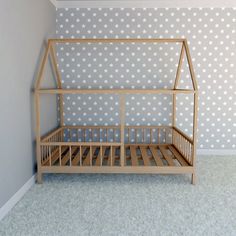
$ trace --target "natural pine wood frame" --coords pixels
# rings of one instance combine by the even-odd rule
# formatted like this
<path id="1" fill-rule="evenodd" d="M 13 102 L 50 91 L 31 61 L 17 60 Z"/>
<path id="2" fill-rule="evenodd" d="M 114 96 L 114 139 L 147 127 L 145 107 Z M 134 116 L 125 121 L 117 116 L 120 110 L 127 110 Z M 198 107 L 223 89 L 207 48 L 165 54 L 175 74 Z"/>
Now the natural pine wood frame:
<path id="1" fill-rule="evenodd" d="M 137 173 L 168 174 L 181 174 L 190 173 L 192 176 L 192 184 L 196 183 L 196 172 L 195 168 L 197 133 L 197 121 L 198 99 L 198 89 L 188 45 L 186 39 L 48 39 L 47 46 L 43 57 L 35 87 L 36 128 L 36 151 L 38 172 L 37 173 L 37 179 L 38 183 L 42 183 L 42 174 L 45 173 Z M 62 89 L 61 76 L 57 66 L 57 61 L 54 47 L 56 43 L 136 43 L 180 43 L 182 46 L 173 89 L 98 89 Z M 126 166 L 124 158 L 124 150 L 127 145 L 124 141 L 124 130 L 131 127 L 125 127 L 125 94 L 172 94 L 173 98 L 173 117 L 171 130 L 172 128 L 172 147 L 176 148 L 174 157 L 180 159 L 184 163 L 188 163 L 188 166 Z M 120 142 L 116 143 L 76 142 L 60 142 L 60 137 L 58 134 L 62 128 L 69 128 L 64 126 L 63 109 L 63 94 L 93 94 L 91 93 L 102 94 L 119 94 L 120 98 Z M 73 145 L 79 147 L 88 146 L 91 153 L 93 146 L 99 146 L 102 151 L 102 147 L 106 145 L 110 145 L 111 151 L 113 146 L 120 146 L 120 166 L 71 166 L 71 148 Z M 50 133 L 45 137 L 41 137 L 40 112 L 40 96 L 44 94 L 59 94 L 60 118 L 60 127 Z M 176 127 L 176 94 L 194 94 L 193 125 L 193 137 L 191 138 L 182 131 Z M 48 145 L 50 149 L 54 145 L 58 145 L 58 150 L 61 155 L 61 146 L 68 146 L 70 155 L 70 166 L 61 166 L 61 159 L 59 166 L 51 166 L 51 155 L 49 158 L 50 166 L 42 166 L 42 155 L 41 150 L 44 145 Z M 41 89 L 41 82 L 43 78 L 45 69 L 49 56 L 51 57 L 52 65 L 56 79 L 57 85 L 57 89 Z M 193 88 L 192 90 L 182 89 L 177 88 L 179 83 L 184 54 L 185 52 L 188 64 Z M 130 144 L 132 146 L 142 146 L 142 144 Z M 150 127 L 146 126 L 142 126 L 143 130 Z M 55 142 L 49 139 L 54 136 Z M 158 145 L 158 149 L 162 147 L 162 143 Z M 101 128 L 105 127 L 92 127 L 92 129 Z M 92 154 L 90 154 L 90 163 L 92 160 Z M 165 148 L 168 144 L 163 144 Z M 187 158 L 185 154 L 189 154 Z M 161 129 L 160 126 L 156 129 Z M 154 145 L 150 143 L 149 146 Z"/>

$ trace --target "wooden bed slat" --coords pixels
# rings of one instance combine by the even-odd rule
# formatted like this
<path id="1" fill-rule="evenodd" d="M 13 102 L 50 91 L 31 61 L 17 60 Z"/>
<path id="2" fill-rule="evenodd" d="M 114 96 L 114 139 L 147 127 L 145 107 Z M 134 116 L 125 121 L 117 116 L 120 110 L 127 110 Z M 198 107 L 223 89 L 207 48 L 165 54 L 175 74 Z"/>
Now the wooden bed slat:
<path id="1" fill-rule="evenodd" d="M 139 145 L 135 146 L 127 146 L 127 148 L 130 148 L 130 156 L 127 158 L 131 158 L 131 162 L 132 166 L 139 166 L 139 157 L 136 151 L 138 147 L 141 152 L 141 157 L 143 160 L 145 166 L 151 166 L 152 164 L 150 158 L 151 156 L 148 155 L 147 149 L 150 149 L 153 158 L 157 166 L 163 166 L 162 158 L 160 156 L 157 152 L 159 148 L 163 156 L 167 162 L 171 166 L 175 166 L 174 160 L 168 152 L 167 150 L 169 149 L 175 157 L 181 166 L 189 166 L 189 164 L 177 150 L 174 146 L 170 145 L 166 146 L 158 146 L 158 148 L 154 146 L 148 146 L 150 145 L 144 146 Z M 114 166 L 117 159 L 116 153 L 117 147 L 112 147 L 112 156 L 111 153 L 111 147 L 102 147 L 102 159 L 104 158 L 106 151 L 108 152 L 107 161 L 107 166 Z M 80 162 L 81 156 L 80 158 L 80 153 L 79 147 L 73 146 L 71 149 L 72 160 L 71 163 L 74 167 L 81 163 Z M 70 159 L 70 150 L 68 146 L 62 146 L 61 149 L 62 156 L 61 157 L 61 165 L 65 166 Z M 92 148 L 92 158 L 95 159 L 95 166 L 102 166 L 101 161 L 100 154 L 101 150 L 100 147 L 94 146 Z M 90 166 L 90 147 L 82 146 L 82 158 L 85 154 L 87 149 L 87 153 L 82 162 L 84 166 Z M 51 157 L 51 165 L 54 165 L 59 158 L 59 147 L 52 152 Z M 42 163 L 43 166 L 50 166 L 50 162 L 49 158 Z M 97 149 L 99 149 L 97 155 L 96 154 Z"/>
<path id="2" fill-rule="evenodd" d="M 102 164 L 106 149 L 106 147 L 102 147 L 102 155 L 101 152 L 101 148 L 100 146 L 99 150 L 95 163 L 96 166 L 101 166 Z M 102 156 L 102 161 L 100 157 L 100 156 Z"/>
<path id="3" fill-rule="evenodd" d="M 99 147 L 95 146 L 93 146 L 92 149 L 92 166 L 93 164 L 93 159 L 97 159 L 99 155 L 99 150 L 97 155 L 96 156 L 96 152 Z"/>
<path id="4" fill-rule="evenodd" d="M 176 149 L 176 148 L 170 145 L 169 147 L 168 145 L 169 150 L 173 153 L 176 158 L 182 166 L 189 166 L 189 165 L 186 161 Z"/>
<path id="5" fill-rule="evenodd" d="M 138 166 L 139 164 L 137 155 L 136 151 L 136 147 L 132 146 L 130 146 L 131 158 L 132 167 L 133 166 Z"/>
<path id="6" fill-rule="evenodd" d="M 63 147 L 61 147 L 61 157 L 59 152 L 58 154 L 59 164 L 60 165 L 62 165 L 61 160 L 62 162 L 62 159 L 63 155 L 62 157 L 63 153 L 64 153 L 68 151 L 69 151 L 69 147 L 65 146 Z"/>
<path id="7" fill-rule="evenodd" d="M 62 158 L 61 163 L 62 167 L 64 164 L 65 166 L 68 161 L 69 161 L 70 157 L 70 149 L 68 149 L 66 153 Z M 72 156 L 78 147 L 72 147 L 71 150 L 71 156 Z M 58 157 L 59 159 L 59 154 Z"/>
<path id="8" fill-rule="evenodd" d="M 167 149 L 161 146 L 159 146 L 159 148 L 162 154 L 166 160 L 169 166 L 170 165 L 171 166 L 175 166 L 174 162 L 171 156 L 168 154 Z"/>
<path id="9" fill-rule="evenodd" d="M 112 147 L 111 149 L 110 147 L 109 153 L 107 165 L 109 166 L 113 165 L 111 166 L 114 166 L 115 160 L 115 155 L 116 147 Z M 112 153 L 111 151 L 112 148 Z"/>
<path id="10" fill-rule="evenodd" d="M 90 166 L 90 152 L 93 150 L 90 150 L 90 147 L 86 147 L 87 154 L 84 160 L 83 161 L 83 166 Z"/>
<path id="11" fill-rule="evenodd" d="M 76 155 L 73 159 L 72 161 L 72 165 L 75 166 L 79 164 L 80 164 L 80 149 L 78 149 L 78 153 Z M 82 152 L 82 157 L 84 153 L 84 152 L 86 149 L 86 147 L 81 147 L 82 151 L 81 154 Z"/>
<path id="12" fill-rule="evenodd" d="M 116 159 L 117 160 L 121 161 L 120 160 L 120 156 L 117 156 L 116 153 L 118 152 L 119 148 L 120 147 L 112 147 L 115 149 L 114 152 L 114 156 L 112 165 L 115 166 Z"/>
<path id="13" fill-rule="evenodd" d="M 143 161 L 145 166 L 150 166 L 151 165 L 150 158 L 147 153 L 147 148 L 142 146 L 139 146 L 141 153 Z"/>
<path id="14" fill-rule="evenodd" d="M 52 152 L 51 157 L 51 162 L 54 163 L 56 163 L 54 162 L 58 159 L 59 155 L 58 157 L 59 153 L 59 148 L 58 147 Z M 42 165 L 46 165 L 46 166 L 50 165 L 50 161 L 48 156 L 48 158 L 42 162 Z"/>
<path id="15" fill-rule="evenodd" d="M 51 157 L 51 165 L 54 165 L 55 163 L 59 158 L 59 148 L 60 147 L 56 148 L 57 149 L 53 151 Z M 50 165 L 50 161 L 49 158 L 41 165 L 46 165 L 46 166 Z M 62 147 L 61 152 L 61 153 L 65 152 L 68 147 Z"/>
<path id="16" fill-rule="evenodd" d="M 152 154 L 157 166 L 163 166 L 163 163 L 160 156 L 158 155 L 157 151 L 158 149 L 152 146 L 149 146 L 149 150 L 150 149 Z"/>

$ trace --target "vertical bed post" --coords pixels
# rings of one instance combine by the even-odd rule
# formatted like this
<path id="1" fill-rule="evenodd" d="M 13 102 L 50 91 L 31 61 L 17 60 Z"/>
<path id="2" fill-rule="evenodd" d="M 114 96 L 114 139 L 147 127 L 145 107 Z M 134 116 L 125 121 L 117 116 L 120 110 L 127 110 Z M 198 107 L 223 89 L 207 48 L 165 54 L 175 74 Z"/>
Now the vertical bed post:
<path id="1" fill-rule="evenodd" d="M 60 89 L 62 89 L 62 81 L 60 73 L 58 68 L 56 56 L 54 45 L 54 44 L 52 41 L 50 44 L 50 57 L 51 55 L 53 69 L 55 73 L 57 83 L 57 87 Z M 64 109 L 63 102 L 63 94 L 60 94 L 59 97 L 59 104 L 60 120 L 60 127 L 64 126 L 64 118 L 63 113 Z"/>
<path id="2" fill-rule="evenodd" d="M 48 41 L 47 44 L 46 50 L 45 52 L 41 63 L 39 72 L 38 77 L 36 81 L 35 88 L 35 101 L 36 119 L 36 150 L 37 168 L 37 181 L 38 183 L 42 183 L 42 179 L 41 162 L 41 134 L 40 115 L 40 95 L 39 93 L 41 81 L 42 80 L 45 69 L 45 66 L 47 62 L 49 54 L 50 48 L 50 41 Z"/>
<path id="3" fill-rule="evenodd" d="M 41 144 L 40 123 L 40 96 L 37 90 L 35 93 L 35 100 L 36 118 L 36 150 L 37 168 L 37 181 L 38 183 L 42 183 L 42 179 L 41 164 L 41 149 L 40 142 Z"/>
<path id="4" fill-rule="evenodd" d="M 192 184 L 195 184 L 196 182 L 195 163 L 196 165 L 196 154 L 197 136 L 197 126 L 198 108 L 198 88 L 196 80 L 194 71 L 191 57 L 189 48 L 187 42 L 186 38 L 183 43 L 185 48 L 187 59 L 189 67 L 190 75 L 191 75 L 192 83 L 194 91 L 194 105 L 193 124 L 193 141 L 192 160 L 192 164 L 194 168 L 194 170 L 192 174 Z"/>
<path id="5" fill-rule="evenodd" d="M 194 173 L 192 175 L 192 184 L 195 184 L 196 182 L 195 166 L 196 160 L 196 154 L 197 138 L 197 121 L 198 105 L 198 91 L 195 91 L 194 96 L 194 106 L 193 123 L 193 143 L 192 158 L 194 169 Z"/>
<path id="6" fill-rule="evenodd" d="M 120 157 L 120 161 L 122 168 L 125 164 L 125 160 L 124 162 L 125 156 L 124 140 L 125 130 L 124 132 L 125 126 L 125 97 L 122 93 L 122 95 L 120 95 L 120 136 L 121 142 Z"/>
<path id="7" fill-rule="evenodd" d="M 184 48 L 184 43 L 181 43 L 182 46 L 181 49 L 178 65 L 176 73 L 176 76 L 174 85 L 174 89 L 178 89 L 177 88 L 179 81 L 181 73 L 182 64 L 183 64 L 184 53 L 185 47 Z M 176 94 L 174 93 L 173 92 L 172 108 L 173 108 L 172 117 L 172 126 L 175 127 L 176 125 Z M 172 134 L 172 143 L 174 143 L 174 137 L 175 139 L 173 132 Z"/>

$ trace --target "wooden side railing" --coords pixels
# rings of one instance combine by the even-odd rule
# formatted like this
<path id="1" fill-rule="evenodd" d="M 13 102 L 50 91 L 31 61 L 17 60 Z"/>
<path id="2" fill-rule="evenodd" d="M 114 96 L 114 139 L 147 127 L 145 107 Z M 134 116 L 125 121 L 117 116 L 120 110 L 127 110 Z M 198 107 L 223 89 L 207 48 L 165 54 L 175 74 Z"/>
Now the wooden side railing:
<path id="1" fill-rule="evenodd" d="M 128 126 L 124 127 L 124 142 L 121 142 L 121 126 L 65 126 L 54 130 L 41 139 L 40 145 L 41 159 L 41 165 L 48 166 L 53 166 L 56 162 L 60 166 L 65 164 L 65 161 L 71 165 L 77 160 L 80 166 L 84 157 L 87 163 L 88 164 L 92 164 L 93 156 L 97 153 L 102 156 L 104 155 L 104 151 L 108 148 L 111 152 L 110 160 L 114 159 L 114 151 L 119 150 L 120 156 L 122 151 L 122 146 L 133 144 L 171 144 L 173 132 L 172 127 L 166 126 Z M 122 157 L 120 161 L 122 166 Z"/>
<path id="2" fill-rule="evenodd" d="M 62 142 L 63 140 L 63 128 L 61 127 L 59 128 L 57 128 L 53 130 L 41 138 L 41 142 Z"/>
<path id="3" fill-rule="evenodd" d="M 176 148 L 183 156 L 190 165 L 193 165 L 193 140 L 179 129 L 175 127 L 173 127 L 173 133 L 172 142 L 173 144 Z"/>
<path id="4" fill-rule="evenodd" d="M 121 143 L 114 143 L 98 142 L 100 143 L 92 142 L 52 142 L 48 143 L 46 142 L 42 142 L 40 148 L 41 146 L 41 155 L 42 153 L 41 161 L 41 165 L 46 166 L 52 166 L 56 164 L 58 166 L 93 166 L 93 159 L 95 155 L 97 159 L 95 165 L 98 166 L 102 166 L 104 155 L 107 148 L 109 149 L 109 153 L 110 163 L 113 163 L 116 157 L 115 151 L 121 147 Z"/>
<path id="5" fill-rule="evenodd" d="M 53 142 L 113 142 L 111 143 L 117 142 L 121 142 L 121 137 L 120 135 L 121 127 L 119 126 L 66 126 L 53 131 L 43 138 L 41 141 L 50 143 Z M 127 126 L 124 128 L 125 142 L 127 144 L 137 143 L 156 144 L 170 144 L 172 141 L 172 127 L 168 126 Z"/>
<path id="6" fill-rule="evenodd" d="M 63 132 L 65 141 L 78 142 L 120 142 L 119 137 L 120 127 L 118 126 L 101 126 L 97 127 L 93 126 L 65 126 L 67 127 L 63 127 Z"/>
<path id="7" fill-rule="evenodd" d="M 147 144 L 164 144 L 171 143 L 172 131 L 172 127 L 166 126 L 129 126 L 125 128 L 126 143 L 129 144 L 135 143 L 136 144 L 142 143 Z"/>
<path id="8" fill-rule="evenodd" d="M 87 164 L 92 165 L 92 162 L 95 150 L 102 156 L 105 149 L 110 147 L 111 154 L 114 155 L 114 151 L 117 147 L 121 149 L 122 145 L 143 144 L 173 144 L 175 147 L 190 165 L 193 165 L 193 146 L 194 144 L 192 139 L 179 129 L 175 127 L 163 126 L 125 126 L 125 142 L 121 143 L 120 126 L 98 126 L 100 127 L 92 126 L 65 126 L 53 131 L 41 140 L 40 146 L 41 150 L 41 164 L 50 166 L 59 161 L 59 165 L 64 165 L 64 161 L 69 161 L 70 165 L 73 165 L 72 160 L 77 155 L 76 159 L 81 166 L 82 160 L 82 156 L 85 150 L 87 150 L 85 158 Z M 114 158 L 113 155 L 109 158 Z M 95 149 L 99 147 L 99 150 Z M 63 161 L 62 159 L 62 153 L 63 155 Z"/>

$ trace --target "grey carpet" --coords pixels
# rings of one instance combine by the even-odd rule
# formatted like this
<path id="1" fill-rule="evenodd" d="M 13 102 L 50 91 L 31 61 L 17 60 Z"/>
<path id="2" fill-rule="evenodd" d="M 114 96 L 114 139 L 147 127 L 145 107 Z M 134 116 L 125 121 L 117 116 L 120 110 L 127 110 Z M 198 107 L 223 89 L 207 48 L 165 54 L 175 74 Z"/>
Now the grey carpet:
<path id="1" fill-rule="evenodd" d="M 236 157 L 206 157 L 200 156 L 197 163 L 198 177 L 197 186 L 190 185 L 190 175 L 73 175 L 48 175 L 44 177 L 44 183 L 40 185 L 35 185 L 0 223 L 0 236 L 15 236 L 19 235 L 23 236 L 60 235 L 66 236 L 81 235 L 156 235 L 195 235 L 213 235 L 236 236 Z"/>

